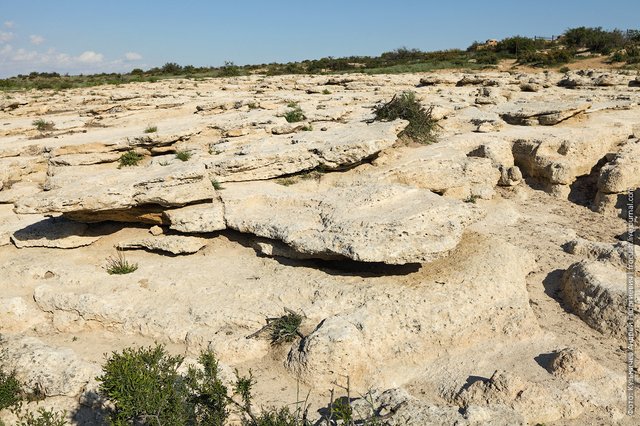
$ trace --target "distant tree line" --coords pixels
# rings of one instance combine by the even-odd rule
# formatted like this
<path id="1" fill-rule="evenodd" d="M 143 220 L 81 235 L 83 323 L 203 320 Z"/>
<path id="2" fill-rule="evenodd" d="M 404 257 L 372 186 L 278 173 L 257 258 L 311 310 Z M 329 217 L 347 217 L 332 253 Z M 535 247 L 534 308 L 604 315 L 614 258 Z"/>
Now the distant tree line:
<path id="1" fill-rule="evenodd" d="M 216 77 L 230 77 L 254 74 L 277 75 L 300 74 L 323 74 L 356 72 L 373 74 L 378 73 L 424 72 L 436 69 L 478 69 L 495 65 L 502 59 L 515 59 L 518 63 L 536 66 L 557 66 L 574 60 L 577 54 L 594 54 L 609 55 L 611 62 L 623 62 L 630 66 L 640 65 L 640 30 L 606 30 L 601 27 L 578 27 L 566 30 L 560 37 L 551 39 L 535 37 L 514 36 L 490 43 L 473 42 L 466 50 L 454 49 L 429 52 L 403 47 L 374 56 L 327 57 L 296 62 L 245 65 L 239 66 L 228 60 L 221 67 L 199 67 L 169 62 L 160 67 L 154 67 L 147 70 L 136 68 L 128 73 L 106 73 L 70 76 L 52 72 L 36 72 L 0 80 L 0 90 L 47 89 L 57 90 L 78 87 L 87 87 L 105 84 L 120 84 L 145 81 L 152 82 L 162 78 L 181 77 L 194 79 Z"/>

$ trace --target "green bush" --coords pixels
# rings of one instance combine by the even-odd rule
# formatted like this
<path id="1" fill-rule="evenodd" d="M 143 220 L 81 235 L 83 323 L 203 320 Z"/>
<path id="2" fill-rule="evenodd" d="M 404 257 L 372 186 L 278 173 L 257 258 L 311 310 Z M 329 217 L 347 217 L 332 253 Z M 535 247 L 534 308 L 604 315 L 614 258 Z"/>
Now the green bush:
<path id="1" fill-rule="evenodd" d="M 295 107 L 286 113 L 285 112 L 284 118 L 285 118 L 287 122 L 291 123 L 303 121 L 306 118 L 303 112 L 299 106 L 295 106 Z"/>
<path id="2" fill-rule="evenodd" d="M 110 420 L 113 425 L 137 424 L 161 424 L 180 425 L 187 424 L 187 420 L 192 416 L 188 406 L 188 397 L 186 385 L 177 370 L 184 358 L 178 356 L 169 356 L 161 344 L 154 347 L 133 349 L 128 347 L 120 353 L 114 352 L 103 367 L 103 374 L 95 379 L 100 382 L 99 393 L 114 404 L 114 408 L 110 414 Z"/>
<path id="3" fill-rule="evenodd" d="M 176 154 L 176 158 L 184 162 L 188 161 L 191 157 L 192 155 L 190 152 L 186 151 L 177 151 Z"/>
<path id="4" fill-rule="evenodd" d="M 37 119 L 32 122 L 32 125 L 36 127 L 36 129 L 42 132 L 46 131 L 50 131 L 54 129 L 55 127 L 54 123 L 49 121 L 45 121 L 44 119 Z"/>
<path id="5" fill-rule="evenodd" d="M 0 365 L 0 410 L 10 407 L 22 399 L 21 386 L 16 377 L 14 372 L 6 373 Z"/>
<path id="6" fill-rule="evenodd" d="M 406 136 L 419 143 L 426 144 L 436 142 L 436 133 L 439 127 L 436 120 L 432 116 L 432 107 L 426 109 L 416 100 L 414 92 L 408 91 L 395 95 L 389 102 L 385 104 L 378 105 L 374 107 L 374 121 L 391 121 L 397 119 L 409 120 L 409 124 L 401 134 Z"/>
<path id="7" fill-rule="evenodd" d="M 153 125 L 154 126 L 150 125 L 146 128 L 145 127 L 144 133 L 153 133 L 157 132 L 158 129 L 157 126 Z"/>
<path id="8" fill-rule="evenodd" d="M 543 52 L 532 51 L 530 52 L 525 52 L 519 56 L 518 63 L 523 64 L 528 64 L 536 66 L 554 66 L 569 63 L 573 58 L 573 51 L 566 49 L 550 49 Z"/>
<path id="9" fill-rule="evenodd" d="M 602 29 L 602 27 L 583 27 L 568 29 L 563 36 L 562 41 L 566 46 L 574 48 L 586 48 L 593 52 L 607 54 L 612 50 L 618 48 L 623 48 L 626 42 L 624 34 L 620 30 L 607 31 Z"/>
<path id="10" fill-rule="evenodd" d="M 123 167 L 136 166 L 142 160 L 143 156 L 132 150 L 123 153 L 119 159 L 119 167 Z"/>
<path id="11" fill-rule="evenodd" d="M 15 426 L 64 426 L 68 424 L 65 419 L 66 415 L 66 411 L 58 412 L 52 410 L 48 410 L 41 407 L 38 409 L 36 414 L 26 411 L 17 413 L 18 420 Z"/>

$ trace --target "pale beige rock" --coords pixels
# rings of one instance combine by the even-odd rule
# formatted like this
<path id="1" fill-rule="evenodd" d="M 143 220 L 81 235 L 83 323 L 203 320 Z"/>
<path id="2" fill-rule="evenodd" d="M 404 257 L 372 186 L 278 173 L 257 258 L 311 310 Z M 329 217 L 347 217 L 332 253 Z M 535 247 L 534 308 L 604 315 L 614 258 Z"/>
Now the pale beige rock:
<path id="1" fill-rule="evenodd" d="M 38 324 L 44 323 L 46 320 L 44 313 L 21 297 L 8 297 L 4 298 L 0 298 L 0 333 L 13 332 L 11 333 L 23 332 L 33 327 Z"/>
<path id="2" fill-rule="evenodd" d="M 555 353 L 550 363 L 549 368 L 551 373 L 568 381 L 580 381 L 597 378 L 602 378 L 608 376 L 607 371 L 584 352 L 571 348 L 566 348 Z"/>
<path id="3" fill-rule="evenodd" d="M 164 232 L 163 228 L 159 226 L 155 225 L 150 228 L 149 231 L 153 236 L 158 236 L 163 234 Z"/>
<path id="4" fill-rule="evenodd" d="M 193 233 L 204 233 L 213 232 L 226 229 L 226 223 L 224 215 L 224 207 L 220 200 L 216 198 L 210 203 L 205 203 L 187 206 L 177 209 L 172 209 L 164 211 L 163 216 L 171 229 L 182 232 Z"/>
<path id="5" fill-rule="evenodd" d="M 636 246 L 630 246 L 628 242 L 619 242 L 611 244 L 609 243 L 595 242 L 580 238 L 572 240 L 565 244 L 564 249 L 569 253 L 581 256 L 593 260 L 597 260 L 601 262 L 605 262 L 615 267 L 620 270 L 626 271 L 628 267 L 629 261 L 631 251 L 640 252 L 640 247 Z"/>
<path id="6" fill-rule="evenodd" d="M 582 102 L 564 103 L 559 103 L 551 105 L 545 102 L 513 102 L 500 105 L 497 110 L 500 115 L 507 123 L 515 125 L 543 125 L 547 126 L 554 125 L 569 118 L 585 112 L 591 107 L 591 104 Z"/>
<path id="7" fill-rule="evenodd" d="M 186 254 L 192 254 L 197 252 L 207 244 L 207 240 L 202 238 L 173 235 L 166 235 L 134 240 L 120 242 L 117 247 L 124 250 L 137 249 L 146 249 L 152 251 L 161 251 L 177 255 Z"/>
<path id="8" fill-rule="evenodd" d="M 206 166 L 211 176 L 221 182 L 245 181 L 267 179 L 312 169 L 321 166 L 331 169 L 357 164 L 394 144 L 400 131 L 406 126 L 407 122 L 399 120 L 391 123 L 379 122 L 371 124 L 356 123 L 334 128 L 325 132 L 315 131 L 298 133 L 294 136 L 280 135 L 254 141 L 250 144 L 235 145 L 230 142 L 215 145 L 221 153 L 208 160 Z"/>
<path id="9" fill-rule="evenodd" d="M 102 371 L 98 365 L 84 361 L 70 349 L 50 346 L 33 337 L 15 337 L 4 334 L 0 338 L 0 348 L 6 350 L 4 360 L 6 368 L 15 370 L 18 378 L 23 382 L 28 389 L 39 389 L 45 396 L 79 396 L 88 382 Z"/>
<path id="10" fill-rule="evenodd" d="M 304 381 L 328 385 L 337 377 L 349 375 L 352 385 L 362 388 L 389 383 L 388 371 L 396 370 L 395 383 L 403 383 L 401 377 L 410 378 L 415 365 L 426 361 L 437 347 L 449 348 L 459 344 L 470 345 L 483 341 L 490 334 L 497 333 L 507 339 L 518 339 L 536 332 L 537 326 L 531 315 L 524 279 L 527 270 L 533 266 L 532 261 L 526 253 L 508 244 L 489 241 L 472 242 L 451 257 L 436 263 L 430 267 L 430 278 L 424 279 L 424 285 L 414 289 L 398 288 L 392 296 L 379 298 L 374 305 L 350 310 L 341 314 L 325 317 L 301 343 L 293 346 L 288 356 L 287 367 Z M 412 307 L 409 311 L 398 307 L 410 303 Z M 477 255 L 489 246 L 493 249 L 483 255 Z M 481 302 L 486 297 L 492 297 L 492 303 Z M 435 279 L 435 287 L 428 283 Z M 489 274 L 487 265 L 493 265 Z"/>
<path id="11" fill-rule="evenodd" d="M 551 185 L 571 185 L 578 176 L 590 174 L 592 168 L 618 143 L 627 139 L 631 129 L 628 124 L 611 122 L 600 125 L 590 125 L 577 130 L 564 129 L 560 131 L 546 132 L 524 138 L 514 138 L 512 150 L 515 163 L 526 175 L 538 178 Z"/>
<path id="12" fill-rule="evenodd" d="M 478 208 L 441 197 L 429 191 L 400 185 L 367 184 L 329 188 L 321 192 L 312 193 L 271 183 L 245 183 L 230 185 L 220 193 L 225 209 L 225 218 L 228 227 L 235 230 L 282 241 L 299 252 L 320 257 L 338 255 L 358 261 L 400 264 L 432 261 L 445 255 L 457 245 L 464 229 L 483 215 Z"/>
<path id="13" fill-rule="evenodd" d="M 627 275 L 622 271 L 604 263 L 595 261 L 581 261 L 570 266 L 563 275 L 561 286 L 563 299 L 570 309 L 591 327 L 605 334 L 624 339 L 627 333 L 627 317 L 626 313 L 627 299 Z M 640 311 L 640 305 L 636 299 L 634 307 L 634 311 Z M 640 336 L 640 330 L 635 329 L 636 339 Z"/>
<path id="14" fill-rule="evenodd" d="M 180 162 L 164 167 L 133 167 L 118 169 L 107 169 L 97 173 L 90 168 L 80 167 L 74 168 L 70 167 L 58 168 L 49 183 L 50 190 L 32 197 L 23 198 L 16 203 L 16 213 L 38 213 L 98 211 L 124 209 L 149 204 L 164 206 L 181 206 L 192 202 L 212 199 L 214 191 L 202 165 L 188 162 Z M 76 185 L 79 181 L 84 182 L 81 188 Z"/>
<path id="15" fill-rule="evenodd" d="M 89 245 L 100 239 L 100 236 L 95 236 L 85 235 L 89 226 L 87 224 L 75 222 L 62 218 L 48 218 L 34 223 L 14 232 L 11 236 L 11 240 L 17 248 L 38 247 L 43 247 L 67 249 L 80 247 Z"/>
<path id="16" fill-rule="evenodd" d="M 475 382 L 461 392 L 458 398 L 463 406 L 474 404 L 491 406 L 496 405 L 503 405 L 515 411 L 524 417 L 526 424 L 531 424 L 551 422 L 576 418 L 583 412 L 584 408 L 579 402 L 577 393 L 569 388 L 562 390 L 525 380 L 512 373 L 505 371 L 496 371 L 489 380 Z"/>

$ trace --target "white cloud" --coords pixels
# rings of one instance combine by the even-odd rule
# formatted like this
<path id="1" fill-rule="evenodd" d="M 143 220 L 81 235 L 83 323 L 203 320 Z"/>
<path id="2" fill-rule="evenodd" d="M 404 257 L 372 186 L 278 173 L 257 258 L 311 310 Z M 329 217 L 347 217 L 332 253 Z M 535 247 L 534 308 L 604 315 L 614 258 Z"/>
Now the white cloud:
<path id="1" fill-rule="evenodd" d="M 33 61 L 37 60 L 39 55 L 38 52 L 34 51 L 29 51 L 22 48 L 19 48 L 15 53 L 12 58 L 13 61 Z"/>
<path id="2" fill-rule="evenodd" d="M 11 45 L 7 44 L 0 49 L 0 55 L 7 55 L 11 53 L 13 49 L 13 48 Z"/>
<path id="3" fill-rule="evenodd" d="M 36 35 L 30 35 L 30 42 L 34 45 L 38 45 L 42 44 L 45 40 L 42 36 Z"/>
<path id="4" fill-rule="evenodd" d="M 102 54 L 94 52 L 95 51 L 85 51 L 80 55 L 76 58 L 78 62 L 86 64 L 93 64 L 102 62 L 104 58 Z"/>
<path id="5" fill-rule="evenodd" d="M 5 27 L 10 29 L 14 27 L 14 25 L 15 25 L 13 21 L 4 21 L 4 25 Z"/>
<path id="6" fill-rule="evenodd" d="M 2 43 L 10 41 L 14 38 L 14 34 L 11 32 L 4 32 L 0 31 L 0 43 Z"/>
<path id="7" fill-rule="evenodd" d="M 135 61 L 140 60 L 142 59 L 142 55 L 138 54 L 140 53 L 132 52 L 128 52 L 124 54 L 126 61 Z"/>

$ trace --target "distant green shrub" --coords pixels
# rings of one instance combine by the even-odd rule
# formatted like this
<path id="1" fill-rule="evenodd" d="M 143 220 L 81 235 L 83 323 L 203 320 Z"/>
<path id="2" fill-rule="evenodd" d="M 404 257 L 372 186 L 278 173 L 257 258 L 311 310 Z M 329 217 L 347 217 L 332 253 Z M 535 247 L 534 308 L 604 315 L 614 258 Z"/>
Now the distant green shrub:
<path id="1" fill-rule="evenodd" d="M 303 121 L 306 118 L 302 110 L 299 106 L 295 106 L 294 108 L 289 111 L 285 113 L 284 118 L 285 118 L 287 122 L 291 123 Z"/>
<path id="2" fill-rule="evenodd" d="M 140 161 L 142 160 L 143 156 L 132 150 L 130 150 L 121 155 L 119 159 L 119 167 L 137 166 Z"/>
<path id="3" fill-rule="evenodd" d="M 158 131 L 158 130 L 157 126 L 153 125 L 149 125 L 146 129 L 145 127 L 144 133 L 154 133 Z"/>
<path id="4" fill-rule="evenodd" d="M 37 119 L 32 122 L 32 125 L 36 127 L 37 130 L 41 131 L 41 132 L 54 130 L 55 126 L 54 122 L 48 121 L 43 120 L 45 119 Z"/>
<path id="5" fill-rule="evenodd" d="M 176 158 L 184 162 L 188 161 L 191 158 L 192 154 L 188 151 L 177 151 L 176 154 Z"/>
<path id="6" fill-rule="evenodd" d="M 439 127 L 436 120 L 432 116 L 432 107 L 426 109 L 416 100 L 414 92 L 408 91 L 396 95 L 387 103 L 375 106 L 374 109 L 374 121 L 392 121 L 398 119 L 408 120 L 410 122 L 401 134 L 406 136 L 419 143 L 426 144 L 432 143 L 436 141 L 436 134 Z"/>

